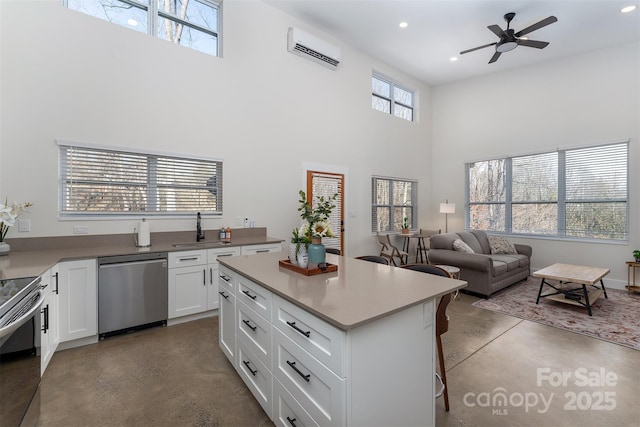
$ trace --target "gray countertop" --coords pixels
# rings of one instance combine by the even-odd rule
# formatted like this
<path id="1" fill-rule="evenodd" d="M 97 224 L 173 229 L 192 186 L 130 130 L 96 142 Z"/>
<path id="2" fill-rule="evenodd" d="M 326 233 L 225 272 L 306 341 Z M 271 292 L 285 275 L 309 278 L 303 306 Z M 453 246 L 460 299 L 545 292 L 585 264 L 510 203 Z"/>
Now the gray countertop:
<path id="1" fill-rule="evenodd" d="M 230 244 L 220 245 L 219 241 L 204 241 L 199 244 L 194 243 L 185 247 L 183 241 L 179 248 L 169 243 L 160 243 L 144 248 L 137 247 L 132 244 L 119 244 L 97 245 L 86 247 L 68 247 L 57 249 L 13 251 L 8 256 L 0 256 L 0 279 L 7 279 L 36 276 L 40 275 L 59 262 L 95 258 L 106 256 L 156 252 L 171 252 L 253 245 L 273 243 L 280 243 L 284 240 L 267 237 L 252 237 L 234 238 Z"/>
<path id="2" fill-rule="evenodd" d="M 466 282 L 335 255 L 327 254 L 327 262 L 338 266 L 338 271 L 310 276 L 306 276 L 279 266 L 279 261 L 287 258 L 283 252 L 220 258 L 219 263 L 245 276 L 276 294 L 310 312 L 342 330 L 348 330 L 438 297 L 466 286 Z"/>

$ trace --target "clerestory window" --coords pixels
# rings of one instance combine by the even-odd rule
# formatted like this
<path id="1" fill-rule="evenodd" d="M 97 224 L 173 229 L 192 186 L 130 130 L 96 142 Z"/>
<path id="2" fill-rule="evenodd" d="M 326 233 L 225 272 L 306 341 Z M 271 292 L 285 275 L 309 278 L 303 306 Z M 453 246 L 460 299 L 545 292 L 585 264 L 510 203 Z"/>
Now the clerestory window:
<path id="1" fill-rule="evenodd" d="M 220 4 L 211 0 L 62 0 L 64 5 L 71 9 L 144 33 L 215 56 L 219 56 L 219 50 Z"/>
<path id="2" fill-rule="evenodd" d="M 85 216 L 170 216 L 191 215 L 195 212 L 213 215 L 222 215 L 222 164 L 220 160 L 173 155 L 126 151 L 58 141 L 59 149 L 59 213 L 60 217 Z"/>
<path id="3" fill-rule="evenodd" d="M 560 150 L 532 155 L 503 158 L 467 163 L 466 168 L 467 217 L 466 222 L 467 228 L 501 233 L 582 239 L 609 240 L 628 240 L 628 142 L 618 143 L 585 148 Z"/>
<path id="4" fill-rule="evenodd" d="M 414 121 L 414 92 L 398 84 L 383 76 L 373 73 L 372 78 L 372 108 L 379 111 L 385 112 L 409 121 Z"/>

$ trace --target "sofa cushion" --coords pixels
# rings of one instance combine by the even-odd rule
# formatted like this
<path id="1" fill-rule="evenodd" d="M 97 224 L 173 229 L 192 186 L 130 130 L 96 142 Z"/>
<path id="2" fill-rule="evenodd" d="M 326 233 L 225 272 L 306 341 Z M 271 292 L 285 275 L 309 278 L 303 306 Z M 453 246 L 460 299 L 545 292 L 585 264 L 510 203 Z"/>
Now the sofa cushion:
<path id="1" fill-rule="evenodd" d="M 477 238 L 473 233 L 469 232 L 457 232 L 459 238 L 471 248 L 473 252 L 479 254 L 483 254 L 484 252 Z"/>
<path id="2" fill-rule="evenodd" d="M 493 276 L 499 276 L 504 274 L 507 273 L 507 264 L 501 261 L 495 260 L 494 258 L 493 263 Z"/>
<path id="3" fill-rule="evenodd" d="M 516 250 L 514 245 L 505 238 L 501 236 L 488 236 L 488 238 L 491 250 L 491 254 L 517 254 L 517 250 Z"/>
<path id="4" fill-rule="evenodd" d="M 445 234 L 438 234 L 434 235 L 429 238 L 430 242 L 430 249 L 438 249 L 453 250 L 453 242 L 457 239 L 459 239 L 458 235 L 454 233 L 447 233 Z"/>
<path id="5" fill-rule="evenodd" d="M 507 267 L 507 271 L 511 271 L 516 270 L 520 267 L 520 261 L 517 257 L 510 255 L 503 254 L 501 255 L 491 255 L 490 257 L 493 259 L 494 263 L 497 261 L 504 263 Z"/>
<path id="6" fill-rule="evenodd" d="M 478 242 L 478 243 L 482 249 L 481 253 L 488 255 L 491 254 L 491 248 L 489 242 L 488 236 L 485 231 L 481 230 L 470 230 L 470 234 L 471 232 L 476 238 Z"/>
<path id="7" fill-rule="evenodd" d="M 453 246 L 454 250 L 459 252 L 474 253 L 473 249 L 468 245 L 460 239 L 456 239 L 455 241 L 454 239 Z"/>

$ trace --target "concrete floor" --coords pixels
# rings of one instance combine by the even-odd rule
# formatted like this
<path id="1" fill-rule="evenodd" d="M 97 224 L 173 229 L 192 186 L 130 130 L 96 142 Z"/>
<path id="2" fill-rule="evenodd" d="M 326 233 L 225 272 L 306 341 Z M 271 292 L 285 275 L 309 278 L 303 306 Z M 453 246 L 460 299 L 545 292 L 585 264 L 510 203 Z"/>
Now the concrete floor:
<path id="1" fill-rule="evenodd" d="M 450 330 L 442 336 L 449 386 L 450 412 L 445 411 L 442 399 L 436 400 L 436 426 L 637 426 L 640 422 L 640 407 L 637 396 L 640 382 L 640 352 L 565 331 L 472 307 L 473 297 L 463 294 L 461 299 L 449 304 Z M 40 393 L 41 403 L 39 426 L 257 426 L 272 424 L 232 368 L 217 345 L 217 317 L 174 326 L 155 328 L 106 339 L 97 344 L 56 353 L 42 380 Z"/>

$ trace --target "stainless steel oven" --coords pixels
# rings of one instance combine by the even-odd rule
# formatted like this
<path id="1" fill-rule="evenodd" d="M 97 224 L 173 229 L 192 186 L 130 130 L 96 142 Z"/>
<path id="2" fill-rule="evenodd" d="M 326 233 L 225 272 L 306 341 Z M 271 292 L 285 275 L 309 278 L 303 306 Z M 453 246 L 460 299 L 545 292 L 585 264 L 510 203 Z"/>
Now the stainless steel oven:
<path id="1" fill-rule="evenodd" d="M 40 341 L 41 317 L 40 310 L 43 300 L 39 276 L 19 279 L 0 280 L 0 427 L 13 427 L 21 424 L 38 389 L 40 382 Z"/>

